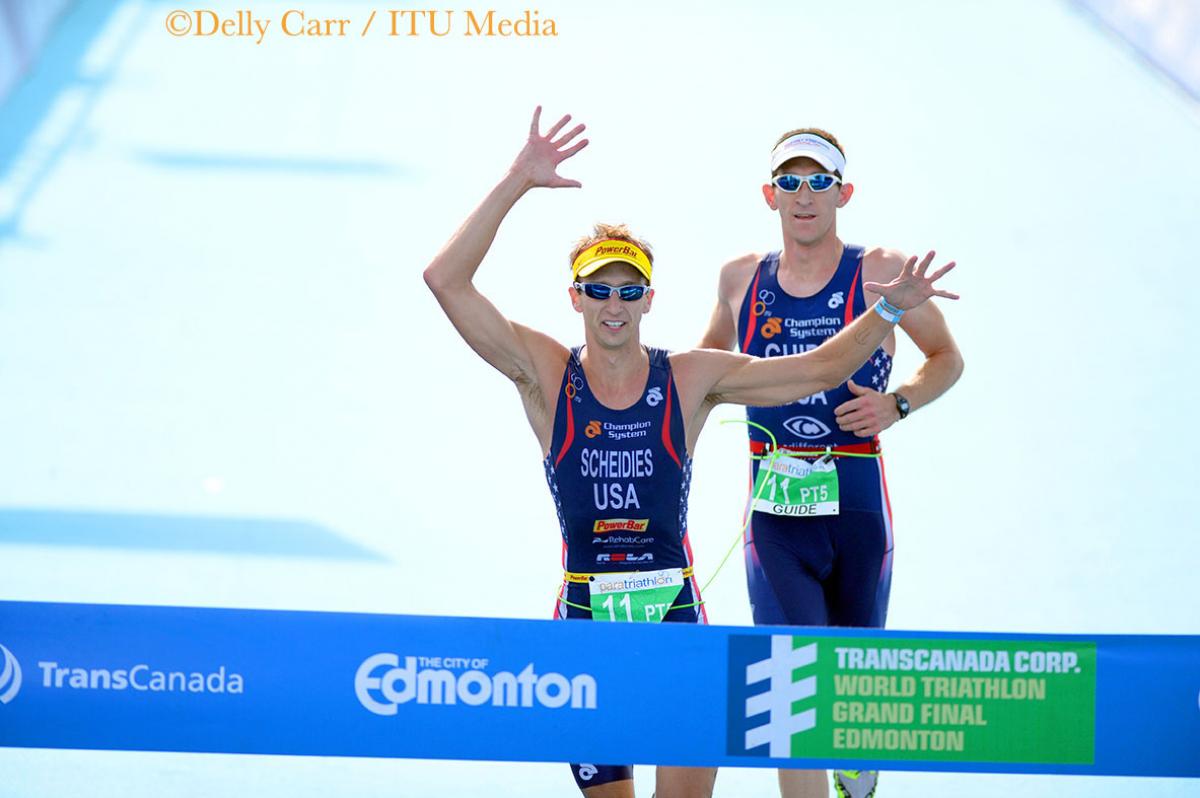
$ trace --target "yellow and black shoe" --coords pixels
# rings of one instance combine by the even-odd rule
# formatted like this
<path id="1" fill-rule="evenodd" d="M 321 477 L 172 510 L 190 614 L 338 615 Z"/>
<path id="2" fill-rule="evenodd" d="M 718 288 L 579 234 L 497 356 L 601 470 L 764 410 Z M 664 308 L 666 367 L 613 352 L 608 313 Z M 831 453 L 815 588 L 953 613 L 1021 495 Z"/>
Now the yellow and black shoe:
<path id="1" fill-rule="evenodd" d="M 833 781 L 836 795 L 840 798 L 873 798 L 878 780 L 878 771 L 864 771 L 841 770 L 833 772 Z"/>

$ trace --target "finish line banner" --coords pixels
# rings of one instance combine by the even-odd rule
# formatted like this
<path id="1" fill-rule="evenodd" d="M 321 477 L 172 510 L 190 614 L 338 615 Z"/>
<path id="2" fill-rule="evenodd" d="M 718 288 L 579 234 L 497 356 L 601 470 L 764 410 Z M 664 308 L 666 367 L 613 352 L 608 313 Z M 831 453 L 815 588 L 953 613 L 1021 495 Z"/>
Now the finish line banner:
<path id="1" fill-rule="evenodd" d="M 0 746 L 16 747 L 304 755 L 741 766 L 1165 776 L 1200 776 L 1200 638 L 1196 636 L 1101 636 L 938 633 L 847 629 L 708 627 L 679 624 L 627 624 L 160 607 L 0 602 Z"/>

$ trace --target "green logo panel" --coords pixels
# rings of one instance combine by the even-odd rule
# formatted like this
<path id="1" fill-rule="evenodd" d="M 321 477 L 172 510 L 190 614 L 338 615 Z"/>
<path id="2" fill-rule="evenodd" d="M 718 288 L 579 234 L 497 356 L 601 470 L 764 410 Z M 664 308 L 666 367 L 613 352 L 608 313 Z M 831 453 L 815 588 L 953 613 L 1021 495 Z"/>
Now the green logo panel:
<path id="1" fill-rule="evenodd" d="M 793 648 L 817 644 L 817 663 L 794 672 L 793 681 L 816 675 L 816 694 L 791 706 L 793 714 L 815 709 L 815 727 L 792 735 L 792 757 L 811 757 L 1058 764 L 1092 764 L 1094 760 L 1096 649 L 1095 643 L 1060 643 L 1043 641 L 846 639 L 795 637 Z"/>

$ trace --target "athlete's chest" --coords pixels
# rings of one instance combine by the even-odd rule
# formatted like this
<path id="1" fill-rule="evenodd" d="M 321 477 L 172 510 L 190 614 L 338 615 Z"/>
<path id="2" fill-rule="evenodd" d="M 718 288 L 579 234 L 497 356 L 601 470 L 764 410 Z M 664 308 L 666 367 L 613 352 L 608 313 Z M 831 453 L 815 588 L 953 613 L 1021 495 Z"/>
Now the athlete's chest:
<path id="1" fill-rule="evenodd" d="M 780 291 L 797 302 L 804 302 L 810 300 L 819 300 L 836 288 L 839 264 L 835 263 L 817 269 L 799 270 L 788 270 L 781 264 L 771 270 L 769 275 Z"/>
<path id="2" fill-rule="evenodd" d="M 750 275 L 739 307 L 734 309 L 739 328 L 744 332 L 747 327 L 757 327 L 764 323 L 775 325 L 788 318 L 799 318 L 822 314 L 826 311 L 843 309 L 847 302 L 853 300 L 852 288 L 859 276 L 861 260 L 853 251 L 844 253 L 838 260 L 821 264 L 811 264 L 800 267 L 784 263 L 779 252 L 770 253 L 763 257 Z"/>

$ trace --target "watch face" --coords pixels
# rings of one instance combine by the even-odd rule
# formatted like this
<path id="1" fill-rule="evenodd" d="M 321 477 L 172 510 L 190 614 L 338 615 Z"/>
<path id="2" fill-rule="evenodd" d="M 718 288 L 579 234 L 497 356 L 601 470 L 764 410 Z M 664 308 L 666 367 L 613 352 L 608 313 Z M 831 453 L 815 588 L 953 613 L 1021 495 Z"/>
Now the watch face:
<path id="1" fill-rule="evenodd" d="M 901 395 L 897 393 L 894 396 L 901 419 L 905 418 L 910 411 L 910 406 L 908 400 Z"/>

